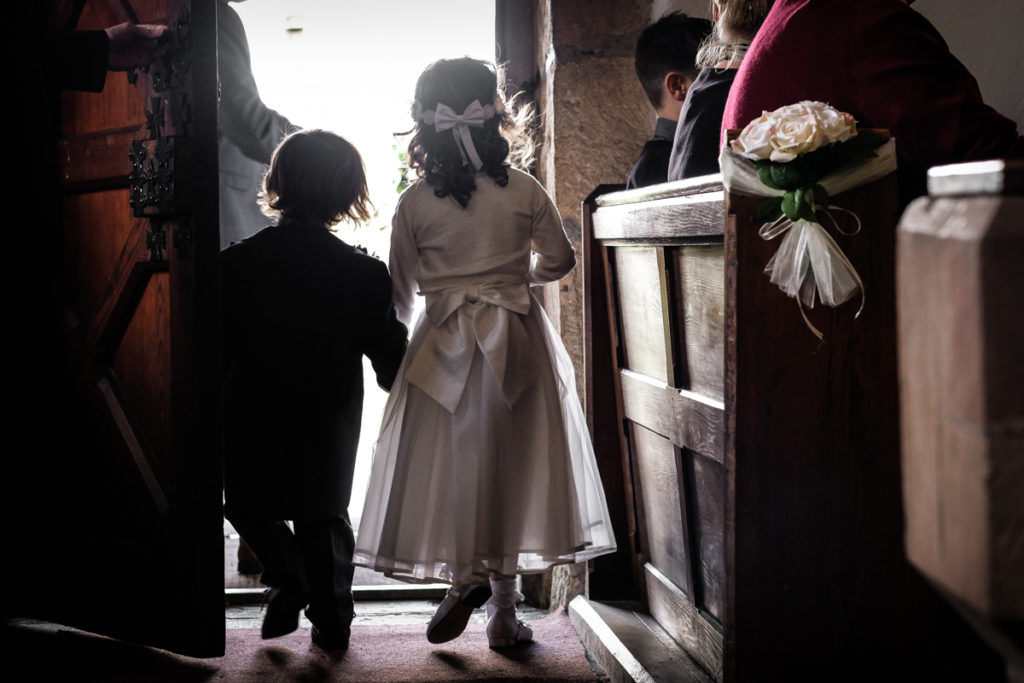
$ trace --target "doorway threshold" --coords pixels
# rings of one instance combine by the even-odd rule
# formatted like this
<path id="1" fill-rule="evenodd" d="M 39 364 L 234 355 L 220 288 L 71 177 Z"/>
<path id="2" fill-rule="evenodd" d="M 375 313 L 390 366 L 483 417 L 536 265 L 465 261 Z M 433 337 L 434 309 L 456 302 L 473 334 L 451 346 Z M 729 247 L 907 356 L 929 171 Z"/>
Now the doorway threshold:
<path id="1" fill-rule="evenodd" d="M 435 584 L 361 585 L 354 585 L 352 589 L 355 601 L 427 600 L 442 600 L 450 585 L 442 583 Z M 265 596 L 266 587 L 249 587 L 235 588 L 227 587 L 225 591 L 225 605 L 245 605 L 262 604 Z"/>

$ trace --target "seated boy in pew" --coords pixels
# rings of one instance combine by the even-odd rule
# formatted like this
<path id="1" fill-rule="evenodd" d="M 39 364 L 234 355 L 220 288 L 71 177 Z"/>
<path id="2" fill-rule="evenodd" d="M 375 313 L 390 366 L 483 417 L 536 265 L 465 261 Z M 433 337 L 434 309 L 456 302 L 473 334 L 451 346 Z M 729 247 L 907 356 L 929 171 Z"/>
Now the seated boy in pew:
<path id="1" fill-rule="evenodd" d="M 647 96 L 658 115 L 654 137 L 646 143 L 627 180 L 627 189 L 667 182 L 668 165 L 680 111 L 688 90 L 697 76 L 696 54 L 702 42 L 712 29 L 711 21 L 688 16 L 678 11 L 666 14 L 643 31 L 637 41 L 635 56 L 635 70 Z"/>

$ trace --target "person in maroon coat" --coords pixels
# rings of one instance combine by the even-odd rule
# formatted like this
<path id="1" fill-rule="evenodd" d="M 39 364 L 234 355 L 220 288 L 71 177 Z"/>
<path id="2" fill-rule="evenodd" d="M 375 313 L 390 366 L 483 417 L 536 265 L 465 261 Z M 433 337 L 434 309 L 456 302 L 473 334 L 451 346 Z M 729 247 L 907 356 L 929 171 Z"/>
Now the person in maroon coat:
<path id="1" fill-rule="evenodd" d="M 976 81 L 966 67 L 952 55 L 939 32 L 904 0 L 777 0 L 752 43 L 732 85 L 723 118 L 723 138 L 727 129 L 741 129 L 764 112 L 803 100 L 822 101 L 854 116 L 860 126 L 890 129 L 895 138 L 899 157 L 900 193 L 904 203 L 925 193 L 926 169 L 935 165 L 1022 155 L 1024 149 L 1016 124 L 984 103 Z"/>
<path id="2" fill-rule="evenodd" d="M 348 141 L 327 131 L 311 130 L 290 134 L 275 151 L 263 188 L 268 214 L 279 215 L 279 222 L 221 252 L 223 327 L 225 358 L 225 515 L 263 564 L 262 582 L 271 587 L 262 633 L 268 639 L 296 630 L 299 611 L 306 606 L 314 643 L 330 651 L 347 648 L 353 614 L 352 592 L 354 535 L 348 511 L 361 423 L 363 396 L 363 356 L 370 358 L 379 386 L 390 390 L 406 347 L 407 328 L 397 320 L 392 304 L 392 282 L 386 264 L 337 238 L 328 228 L 342 219 L 365 220 L 370 216 L 365 177 L 359 153 Z"/>

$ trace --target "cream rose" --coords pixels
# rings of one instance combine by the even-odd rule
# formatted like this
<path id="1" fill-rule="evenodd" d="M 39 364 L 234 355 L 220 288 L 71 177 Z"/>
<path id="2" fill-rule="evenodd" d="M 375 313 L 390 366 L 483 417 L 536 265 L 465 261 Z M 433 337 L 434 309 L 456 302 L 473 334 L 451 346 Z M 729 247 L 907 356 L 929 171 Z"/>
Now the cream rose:
<path id="1" fill-rule="evenodd" d="M 762 116 L 749 123 L 732 143 L 734 153 L 753 160 L 768 159 L 782 163 L 791 161 L 799 155 L 814 151 L 821 146 L 846 141 L 856 135 L 856 122 L 852 116 L 821 102 L 803 101 L 779 108 L 772 112 L 763 112 Z"/>
<path id="2" fill-rule="evenodd" d="M 734 152 L 744 157 L 755 160 L 767 158 L 772 151 L 771 140 L 775 132 L 775 120 L 765 111 L 762 116 L 749 123 L 737 138 L 732 141 L 732 148 Z"/>
<path id="3" fill-rule="evenodd" d="M 800 154 L 812 151 L 822 144 L 824 137 L 818 125 L 818 121 L 812 112 L 806 110 L 798 115 L 796 111 L 788 112 L 778 123 L 775 134 L 771 140 L 772 151 L 769 158 L 773 161 L 784 163 L 793 160 Z"/>
<path id="4" fill-rule="evenodd" d="M 818 121 L 818 125 L 825 138 L 824 144 L 830 144 L 838 142 L 843 142 L 857 135 L 855 119 L 849 114 L 838 110 L 822 102 L 805 102 L 804 104 L 813 112 Z"/>

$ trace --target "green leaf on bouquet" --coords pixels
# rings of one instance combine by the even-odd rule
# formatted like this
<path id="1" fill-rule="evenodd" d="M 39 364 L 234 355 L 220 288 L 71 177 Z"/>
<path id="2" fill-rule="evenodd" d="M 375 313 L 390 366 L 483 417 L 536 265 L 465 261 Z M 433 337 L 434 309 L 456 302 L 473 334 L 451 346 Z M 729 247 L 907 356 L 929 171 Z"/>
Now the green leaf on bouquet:
<path id="1" fill-rule="evenodd" d="M 808 203 L 812 208 L 817 207 L 825 208 L 828 206 L 830 198 L 829 194 L 825 188 L 819 184 L 813 184 L 808 190 L 808 194 L 807 199 Z"/>
<path id="2" fill-rule="evenodd" d="M 798 191 L 787 191 L 782 198 L 780 205 L 782 212 L 791 220 L 796 221 L 800 216 Z"/>
<path id="3" fill-rule="evenodd" d="M 798 188 L 792 191 L 786 192 L 782 199 L 781 206 L 782 212 L 791 220 L 795 221 L 799 219 L 810 221 L 816 221 L 815 213 L 812 204 L 814 194 L 812 188 L 809 187 L 805 188 Z"/>
<path id="4" fill-rule="evenodd" d="M 799 211 L 800 218 L 812 222 L 816 222 L 816 218 L 814 204 L 814 192 L 813 187 L 800 188 L 797 191 Z"/>
<path id="5" fill-rule="evenodd" d="M 791 162 L 785 163 L 775 163 L 773 162 L 771 166 L 771 177 L 774 187 L 788 191 L 796 189 L 808 183 L 804 178 L 800 164 Z M 800 161 L 799 157 L 793 161 Z"/>
<path id="6" fill-rule="evenodd" d="M 783 214 L 781 207 L 783 197 L 772 197 L 762 201 L 752 215 L 753 222 L 768 223 L 773 222 L 780 218 Z"/>
<path id="7" fill-rule="evenodd" d="M 766 159 L 757 160 L 756 166 L 759 179 L 761 183 L 773 189 L 785 189 L 776 185 L 772 177 L 772 166 L 776 163 Z"/>
<path id="8" fill-rule="evenodd" d="M 842 153 L 837 144 L 831 144 L 819 148 L 803 157 L 805 176 L 805 186 L 816 183 L 828 175 L 843 163 Z"/>

